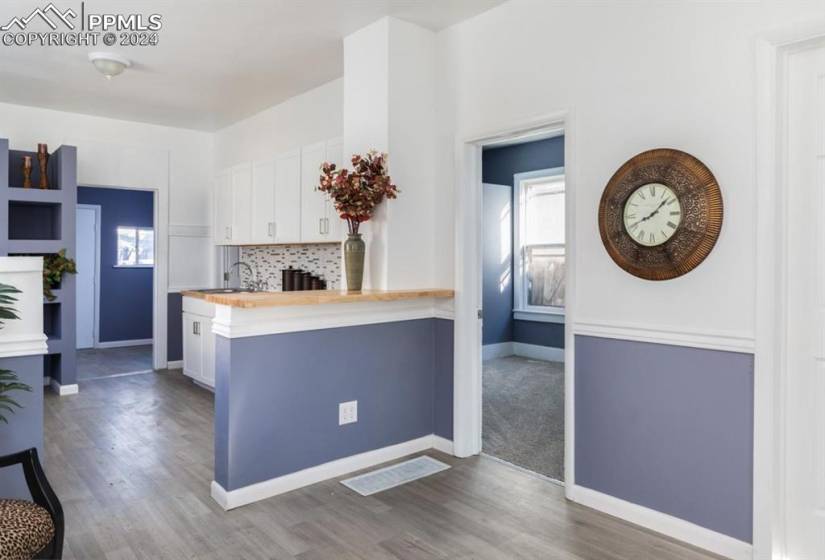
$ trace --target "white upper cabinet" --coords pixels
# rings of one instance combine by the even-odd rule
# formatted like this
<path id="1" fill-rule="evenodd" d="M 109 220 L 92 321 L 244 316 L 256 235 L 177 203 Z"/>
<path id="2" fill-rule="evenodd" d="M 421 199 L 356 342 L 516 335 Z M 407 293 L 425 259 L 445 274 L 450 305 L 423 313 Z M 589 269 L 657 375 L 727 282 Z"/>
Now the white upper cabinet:
<path id="1" fill-rule="evenodd" d="M 301 157 L 301 242 L 322 242 L 327 240 L 326 231 L 326 195 L 317 189 L 321 173 L 320 168 L 326 157 L 326 141 L 302 147 Z"/>
<path id="2" fill-rule="evenodd" d="M 337 138 L 279 154 L 272 159 L 236 165 L 219 174 L 216 179 L 215 202 L 215 243 L 221 245 L 332 242 L 341 241 L 345 227 L 328 196 L 317 189 L 320 182 L 321 166 L 324 162 L 332 162 L 339 166 L 343 163 L 343 141 Z"/>
<path id="3" fill-rule="evenodd" d="M 274 210 L 275 238 L 275 243 L 296 243 L 301 241 L 301 157 L 300 150 L 296 149 L 279 155 L 276 159 L 275 166 L 275 206 Z"/>
<path id="4" fill-rule="evenodd" d="M 340 241 L 346 229 L 345 223 L 340 217 L 331 199 L 326 196 L 326 207 L 325 211 L 326 223 L 326 241 Z M 344 163 L 343 158 L 343 140 L 340 138 L 326 142 L 326 161 L 335 164 L 339 170 Z"/>
<path id="5" fill-rule="evenodd" d="M 231 183 L 231 177 L 229 171 L 225 171 L 217 176 L 215 182 L 214 211 L 215 220 L 214 235 L 215 244 L 224 245 L 231 244 L 232 238 L 232 200 L 233 202 Z"/>
<path id="6" fill-rule="evenodd" d="M 254 163 L 252 168 L 251 233 L 250 242 L 264 244 L 276 242 L 276 220 L 275 216 L 276 194 L 276 164 L 274 160 L 268 160 Z"/>
<path id="7" fill-rule="evenodd" d="M 233 167 L 231 171 L 232 193 L 232 230 L 231 235 L 233 244 L 249 243 L 252 235 L 251 225 L 252 197 L 252 166 L 249 162 Z"/>

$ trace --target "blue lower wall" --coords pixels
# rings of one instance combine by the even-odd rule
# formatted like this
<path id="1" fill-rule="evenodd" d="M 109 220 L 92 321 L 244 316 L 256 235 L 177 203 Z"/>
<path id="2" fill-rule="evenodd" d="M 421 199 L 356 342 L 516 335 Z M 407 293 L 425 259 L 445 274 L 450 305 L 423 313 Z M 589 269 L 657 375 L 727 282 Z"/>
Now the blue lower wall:
<path id="1" fill-rule="evenodd" d="M 565 344 L 565 325 L 562 323 L 552 323 L 532 321 L 513 320 L 513 341 L 520 343 L 543 346 L 558 348 L 564 348 Z"/>
<path id="2" fill-rule="evenodd" d="M 183 359 L 182 338 L 182 295 L 179 293 L 169 293 L 167 297 L 167 361 L 177 361 Z"/>
<path id="3" fill-rule="evenodd" d="M 117 237 L 116 230 L 118 226 L 153 227 L 154 213 L 153 192 L 121 189 L 78 187 L 78 203 L 101 205 L 101 237 L 99 337 L 101 342 L 152 339 L 152 315 L 153 305 L 152 296 L 153 270 L 149 268 L 115 268 L 117 252 Z"/>
<path id="4" fill-rule="evenodd" d="M 745 542 L 752 542 L 753 428 L 753 355 L 747 354 L 581 336 L 577 336 L 575 352 L 575 484 L 674 516 Z"/>
<path id="5" fill-rule="evenodd" d="M 14 371 L 20 380 L 33 388 L 31 392 L 15 391 L 7 394 L 24 407 L 16 410 L 14 414 L 4 413 L 8 420 L 8 424 L 0 423 L 0 456 L 18 452 L 33 447 L 37 447 L 42 463 L 43 459 L 43 440 L 44 434 L 43 421 L 44 409 L 43 396 L 44 392 L 43 381 L 43 357 L 39 355 L 9 358 L 0 358 L 0 368 Z M 0 497 L 11 498 L 31 499 L 21 467 L 16 466 L 0 469 Z"/>
<path id="6" fill-rule="evenodd" d="M 232 490 L 338 459 L 437 433 L 445 437 L 452 437 L 452 321 L 423 319 L 398 322 L 233 339 L 216 336 L 215 459 L 215 479 L 225 490 Z M 350 425 L 338 426 L 338 403 L 358 400 L 358 422 Z"/>

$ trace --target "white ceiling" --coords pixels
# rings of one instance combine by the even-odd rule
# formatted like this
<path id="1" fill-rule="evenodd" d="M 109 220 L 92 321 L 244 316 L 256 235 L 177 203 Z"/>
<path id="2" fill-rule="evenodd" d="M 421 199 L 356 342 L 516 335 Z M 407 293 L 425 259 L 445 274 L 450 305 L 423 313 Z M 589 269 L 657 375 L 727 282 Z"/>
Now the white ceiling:
<path id="1" fill-rule="evenodd" d="M 158 13 L 164 17 L 158 46 L 136 47 L 0 47 L 0 102 L 6 102 L 209 131 L 215 130 L 343 75 L 342 37 L 388 14 L 437 30 L 487 10 L 505 0 L 123 0 L 117 1 L 85 0 L 85 13 Z M 108 83 L 87 60 L 88 52 L 96 50 L 117 52 L 131 59 L 134 66 Z M 23 17 L 49 0 L 3 0 L 0 4 L 0 27 L 16 16 Z M 71 8 L 80 14 L 80 1 L 53 0 L 59 9 Z M 36 22 L 29 30 L 50 31 L 43 22 Z"/>

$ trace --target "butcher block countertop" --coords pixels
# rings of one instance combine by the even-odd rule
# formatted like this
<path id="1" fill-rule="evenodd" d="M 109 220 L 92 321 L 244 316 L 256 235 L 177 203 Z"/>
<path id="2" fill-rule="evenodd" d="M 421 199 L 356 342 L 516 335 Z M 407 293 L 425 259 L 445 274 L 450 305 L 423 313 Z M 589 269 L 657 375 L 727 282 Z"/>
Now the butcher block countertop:
<path id="1" fill-rule="evenodd" d="M 369 290 L 346 292 L 348 291 L 325 290 L 277 292 L 206 293 L 199 291 L 183 291 L 182 296 L 198 298 L 216 304 L 244 308 L 316 305 L 346 303 L 392 301 L 426 298 L 454 298 L 454 290 L 446 289 L 421 289 L 417 290 Z"/>

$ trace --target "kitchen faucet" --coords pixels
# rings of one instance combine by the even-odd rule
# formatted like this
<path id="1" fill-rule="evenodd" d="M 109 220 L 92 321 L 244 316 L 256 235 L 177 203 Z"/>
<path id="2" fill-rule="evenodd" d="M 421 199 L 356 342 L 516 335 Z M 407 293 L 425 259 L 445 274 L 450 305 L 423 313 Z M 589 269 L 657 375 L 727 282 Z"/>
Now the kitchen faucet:
<path id="1" fill-rule="evenodd" d="M 259 279 L 257 269 L 254 270 L 247 262 L 239 261 L 230 266 L 228 274 L 230 275 L 236 266 L 240 269 L 241 266 L 245 267 L 252 279 L 251 281 L 247 283 L 247 288 L 251 291 L 265 291 L 269 284 L 264 280 Z M 241 282 L 241 286 L 243 289 L 243 282 Z"/>

